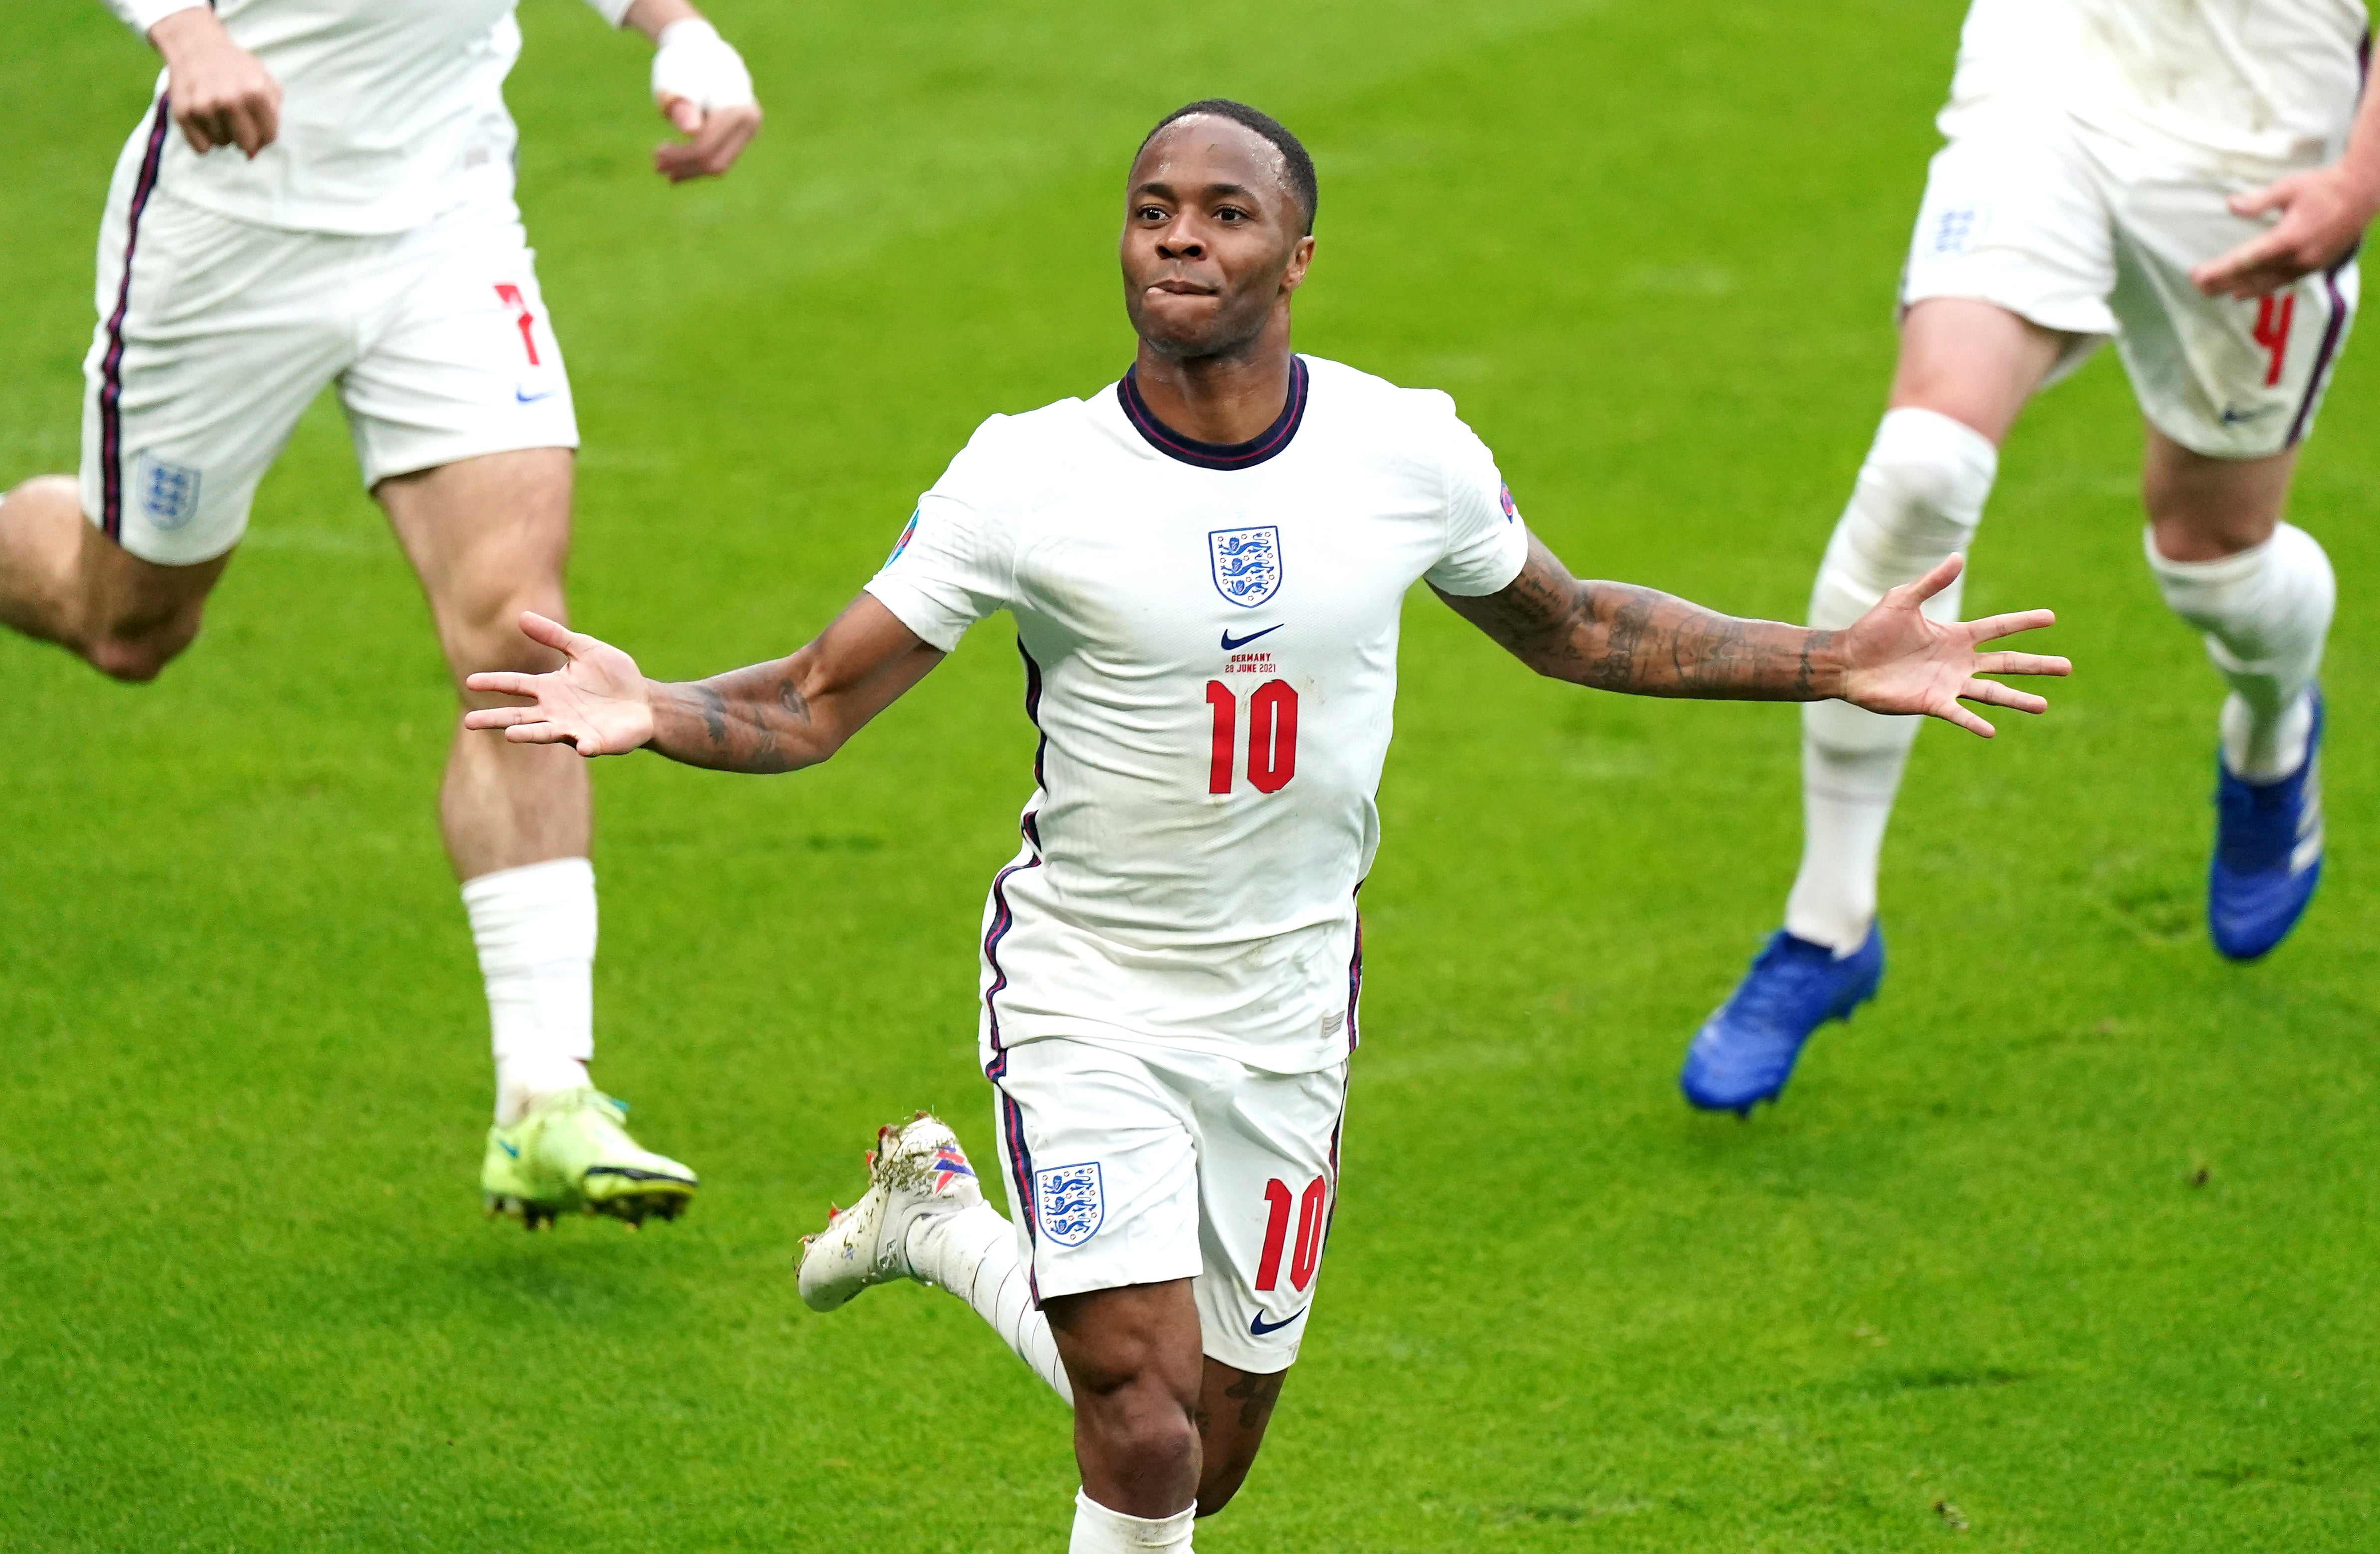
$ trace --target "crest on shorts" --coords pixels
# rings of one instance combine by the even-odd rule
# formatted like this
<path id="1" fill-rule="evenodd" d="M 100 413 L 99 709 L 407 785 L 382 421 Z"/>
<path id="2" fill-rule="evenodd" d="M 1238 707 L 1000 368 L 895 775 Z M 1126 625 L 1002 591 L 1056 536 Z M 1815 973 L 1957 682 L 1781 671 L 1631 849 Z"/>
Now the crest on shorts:
<path id="1" fill-rule="evenodd" d="M 162 459 L 145 451 L 137 457 L 134 471 L 134 489 L 140 507 L 152 525 L 160 530 L 173 530 L 184 526 L 196 515 L 200 483 L 200 470 Z"/>
<path id="2" fill-rule="evenodd" d="M 1987 202 L 1975 201 L 1961 205 L 1941 208 L 1933 213 L 1933 225 L 1927 246 L 1929 253 L 1938 256 L 1961 256 L 1967 253 L 1982 237 L 1990 223 L 1991 208 Z"/>
<path id="3" fill-rule="evenodd" d="M 1098 1232 L 1104 1219 L 1102 1168 L 1097 1161 L 1037 1171 L 1035 1177 L 1036 1216 L 1039 1233 L 1061 1247 L 1079 1246 Z"/>
<path id="4" fill-rule="evenodd" d="M 1252 609 L 1263 604 L 1276 594 L 1281 577 L 1281 549 L 1277 525 L 1212 531 L 1208 535 L 1214 583 L 1224 598 L 1234 604 Z"/>

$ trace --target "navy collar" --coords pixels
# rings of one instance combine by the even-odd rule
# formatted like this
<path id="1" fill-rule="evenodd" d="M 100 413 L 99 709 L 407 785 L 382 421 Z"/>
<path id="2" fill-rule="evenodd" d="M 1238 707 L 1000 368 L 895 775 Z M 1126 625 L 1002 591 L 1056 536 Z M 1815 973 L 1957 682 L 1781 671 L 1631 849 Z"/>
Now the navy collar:
<path id="1" fill-rule="evenodd" d="M 1301 423 L 1308 395 L 1308 373 L 1302 358 L 1293 355 L 1289 395 L 1280 416 L 1265 431 L 1247 441 L 1228 445 L 1190 440 L 1169 428 L 1148 407 L 1135 384 L 1136 367 L 1129 370 L 1117 385 L 1117 396 L 1126 419 L 1152 447 L 1176 460 L 1200 467 L 1220 470 L 1249 469 L 1288 448 Z"/>

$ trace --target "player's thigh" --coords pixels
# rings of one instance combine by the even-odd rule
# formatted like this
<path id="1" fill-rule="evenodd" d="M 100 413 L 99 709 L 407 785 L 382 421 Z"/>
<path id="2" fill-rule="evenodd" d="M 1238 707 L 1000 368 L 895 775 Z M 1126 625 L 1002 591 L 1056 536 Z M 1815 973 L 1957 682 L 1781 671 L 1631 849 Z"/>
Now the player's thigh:
<path id="1" fill-rule="evenodd" d="M 364 285 L 371 295 L 359 356 L 341 381 L 341 395 L 367 487 L 492 454 L 577 447 L 577 433 L 566 369 L 538 285 L 534 259 L 510 204 L 467 206 L 405 236 Z"/>
<path id="2" fill-rule="evenodd" d="M 567 448 L 543 447 L 481 455 L 381 480 L 373 489 L 422 585 L 444 650 L 457 680 L 471 673 L 500 668 L 537 671 L 552 667 L 556 656 L 520 635 L 517 623 L 523 609 L 566 621 L 563 577 L 569 545 L 574 454 Z"/>
<path id="3" fill-rule="evenodd" d="M 350 344 L 334 296 L 338 275 L 356 240 L 256 226 L 188 205 L 152 187 L 115 190 L 103 218 L 97 289 L 98 322 L 86 362 L 80 495 L 86 517 L 133 557 L 160 567 L 187 567 L 223 556 L 242 536 L 257 485 L 311 399 L 339 370 Z"/>
<path id="4" fill-rule="evenodd" d="M 996 1118 L 1013 1219 L 1019 1226 L 1036 1300 L 1194 1278 L 1201 1273 L 1198 1149 L 1191 1111 L 1164 1068 L 1127 1050 L 1068 1038 L 1020 1042 L 1005 1050 L 994 1078 Z"/>
<path id="5" fill-rule="evenodd" d="M 1969 119 L 1966 130 L 1934 157 L 1902 277 L 1903 342 L 1893 391 L 1894 406 L 1929 408 L 1953 417 L 1998 442 L 2033 393 L 2075 367 L 2116 326 L 2106 299 L 2116 280 L 2112 241 L 2105 203 L 2080 151 L 2056 116 L 2010 108 Z"/>
<path id="6" fill-rule="evenodd" d="M 2294 447 L 2307 435 L 2352 322 L 2360 277 L 2352 257 L 2258 298 L 2204 297 L 2189 280 L 2190 268 L 2263 231 L 2263 223 L 2234 216 L 2225 205 L 2227 188 L 2211 176 L 2131 167 L 2117 180 L 2119 273 L 2113 305 L 2123 325 L 2119 347 L 2143 413 L 2156 431 L 2182 448 L 2213 460 L 2265 460 Z M 2243 474 L 2243 491 L 2262 483 Z"/>
<path id="7" fill-rule="evenodd" d="M 1269 1375 L 1285 1370 L 1294 1360 L 1307 1326 L 1338 1193 L 1338 1157 L 1345 1099 L 1344 1064 L 1320 1073 L 1276 1076 L 1241 1068 L 1231 1084 L 1212 1087 L 1201 1097 L 1198 1114 L 1203 1271 L 1196 1287 L 1206 1355 L 1242 1373 Z"/>
<path id="8" fill-rule="evenodd" d="M 363 477 L 390 515 L 426 589 L 447 651 L 459 674 L 501 660 L 526 667 L 543 662 L 512 627 L 520 608 L 560 617 L 577 432 L 566 371 L 518 218 L 507 205 L 466 207 L 406 236 L 368 282 L 372 300 L 361 351 L 340 385 Z"/>

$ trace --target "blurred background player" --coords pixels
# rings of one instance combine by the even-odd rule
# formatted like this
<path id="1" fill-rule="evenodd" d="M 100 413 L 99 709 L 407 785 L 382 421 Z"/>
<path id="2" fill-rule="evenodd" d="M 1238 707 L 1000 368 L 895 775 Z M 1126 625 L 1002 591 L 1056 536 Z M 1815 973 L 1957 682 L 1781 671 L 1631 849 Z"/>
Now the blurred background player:
<path id="1" fill-rule="evenodd" d="M 513 629 L 521 608 L 562 613 L 577 431 L 569 384 L 513 197 L 516 132 L 501 91 L 521 45 L 511 0 L 107 0 L 164 58 L 158 94 L 119 157 L 100 234 L 96 334 L 87 360 L 81 478 L 37 477 L 0 501 L 0 620 L 128 682 L 152 680 L 197 634 L 205 600 L 242 535 L 257 483 L 322 387 L 336 382 L 367 486 L 386 513 L 424 588 L 450 665 L 544 667 L 553 659 Z M 498 1101 L 482 1178 L 489 1200 L 534 1226 L 565 1208 L 674 1216 L 696 1188 L 692 1171 L 638 1147 L 589 1077 L 596 912 L 587 774 L 567 754 L 457 737 L 440 789 L 440 819 L 477 943 L 492 1019 Z M 758 128 L 759 115 L 742 60 L 684 0 L 589 0 L 610 23 L 635 27 L 656 43 L 651 83 L 659 108 L 689 140 L 660 147 L 655 167 L 674 181 L 724 172 Z"/>
<path id="2" fill-rule="evenodd" d="M 928 1115 L 880 1133 L 867 1193 L 804 1247 L 798 1281 L 808 1305 L 832 1310 L 872 1284 L 911 1277 L 958 1293 L 1076 1410 L 1075 1554 L 1189 1549 L 1193 1516 L 1220 1509 L 1247 1474 L 1305 1329 L 1337 1195 L 1347 1059 L 1356 1040 L 1362 959 L 1355 896 L 1379 837 L 1376 793 L 1390 733 L 1400 612 L 1417 578 L 1534 670 L 1586 686 L 1648 695 L 1791 700 L 1838 695 L 1990 731 L 1958 698 L 2035 711 L 2042 698 L 1974 674 L 2065 672 L 2065 662 L 1974 647 L 2049 622 L 2047 611 L 1942 625 L 1917 608 L 1958 574 L 1950 560 L 1839 632 L 1725 617 L 1653 590 L 1576 579 L 1525 528 L 1488 450 L 1441 394 L 1410 391 L 1290 349 L 1290 304 L 1313 254 L 1314 167 L 1294 136 L 1245 105 L 1209 100 L 1169 115 L 1144 142 L 1130 172 L 1121 254 L 1137 360 L 1106 391 L 985 422 L 914 515 L 891 561 L 817 641 L 786 659 L 684 686 L 647 682 L 625 653 L 531 613 L 522 625 L 566 661 L 558 672 L 474 674 L 474 688 L 532 698 L 532 705 L 470 712 L 466 724 L 595 756 L 645 747 L 703 767 L 776 772 L 820 763 L 941 661 L 974 622 L 1003 609 L 1016 620 L 1028 715 L 1042 734 L 1017 855 L 994 879 L 985 910 L 979 1037 L 1016 1224 L 989 1205 L 955 1135 Z"/>
<path id="3" fill-rule="evenodd" d="M 2113 335 L 2147 422 L 2143 480 L 2146 562 L 2168 603 L 2203 639 L 2230 693 L 2220 709 L 2216 833 L 2208 888 L 2209 931 L 2222 955 L 2250 961 L 2275 948 L 2308 904 L 2324 847 L 2317 769 L 2324 710 L 2314 681 L 2333 609 L 2332 568 L 2314 538 L 2280 519 L 2294 462 L 2347 333 L 2358 291 L 2354 249 L 2380 200 L 2380 108 L 2359 99 L 2366 49 L 2366 13 L 2357 1 L 1978 0 L 1970 12 L 1902 285 L 1902 340 L 1888 410 L 1825 554 L 1809 605 L 1812 625 L 1840 626 L 1970 542 L 1995 477 L 1998 446 L 2027 400 Z M 1884 965 L 1876 887 L 1881 843 L 1919 721 L 1818 702 L 1803 708 L 1804 851 L 1781 927 L 1690 1046 L 1680 1084 L 1694 1106 L 1742 1112 L 1779 1094 L 1808 1036 L 1876 995 Z M 1955 619 L 1956 583 L 1927 607 Z"/>

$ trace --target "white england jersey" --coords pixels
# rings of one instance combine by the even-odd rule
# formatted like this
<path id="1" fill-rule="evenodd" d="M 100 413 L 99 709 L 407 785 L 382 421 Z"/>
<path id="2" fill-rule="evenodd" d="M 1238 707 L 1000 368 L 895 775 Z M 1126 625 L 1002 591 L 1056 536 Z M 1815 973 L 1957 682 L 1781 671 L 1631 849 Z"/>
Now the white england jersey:
<path id="1" fill-rule="evenodd" d="M 232 146 L 199 155 L 152 110 L 124 149 L 124 161 L 138 164 L 154 137 L 164 140 L 157 186 L 176 198 L 233 218 L 286 229 L 346 234 L 383 234 L 409 230 L 473 200 L 511 199 L 516 133 L 501 89 L 521 49 L 513 0 L 215 0 L 216 16 L 232 41 L 259 58 L 283 88 L 278 139 L 251 161 Z M 141 32 L 183 6 L 172 0 L 106 0 L 118 17 Z M 630 0 L 588 0 L 616 24 Z"/>
<path id="2" fill-rule="evenodd" d="M 2049 105 L 2171 164 L 2249 181 L 2334 160 L 2342 152 L 2362 86 L 2369 26 L 2361 0 L 1974 0 L 1962 32 L 1957 76 L 1939 127 L 1955 139 L 1976 115 Z"/>
<path id="3" fill-rule="evenodd" d="M 1284 414 L 1262 437 L 1229 448 L 1184 441 L 1148 414 L 1132 384 L 985 423 L 919 505 L 899 549 L 867 589 L 922 639 L 947 651 L 975 620 L 1004 609 L 1016 620 L 1029 712 L 1042 735 L 1018 854 L 991 884 L 983 939 L 982 1059 L 995 1078 L 1014 1044 L 1057 1036 L 1215 1051 L 1271 1073 L 1310 1073 L 1342 1062 L 1354 1040 L 1361 947 L 1354 897 L 1379 838 L 1376 794 L 1391 730 L 1401 605 L 1417 578 L 1463 596 L 1499 591 L 1522 570 L 1527 538 L 1489 453 L 1441 393 L 1405 390 L 1330 361 L 1298 357 Z"/>

